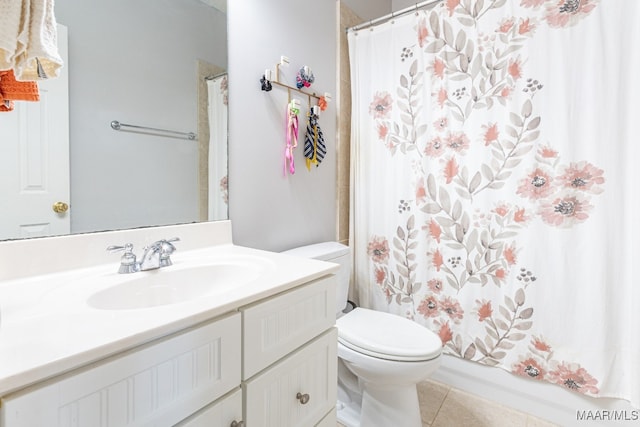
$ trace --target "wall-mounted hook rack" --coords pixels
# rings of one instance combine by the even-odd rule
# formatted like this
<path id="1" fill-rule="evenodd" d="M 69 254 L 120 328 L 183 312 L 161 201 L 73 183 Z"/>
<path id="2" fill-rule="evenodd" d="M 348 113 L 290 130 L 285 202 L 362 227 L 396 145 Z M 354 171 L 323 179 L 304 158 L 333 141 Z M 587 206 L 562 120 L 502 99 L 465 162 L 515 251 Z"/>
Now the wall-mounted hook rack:
<path id="1" fill-rule="evenodd" d="M 289 58 L 283 55 L 280 60 L 280 62 L 275 65 L 275 78 L 272 80 L 270 79 L 271 75 L 271 70 L 269 69 L 265 70 L 264 78 L 274 85 L 282 87 L 288 90 L 288 96 L 290 101 L 291 97 L 291 91 L 294 91 L 303 95 L 308 98 L 308 104 L 311 105 L 311 98 L 318 100 L 324 97 L 327 102 L 331 99 L 331 95 L 325 92 L 323 96 L 314 92 L 312 93 L 296 88 L 298 87 L 291 86 L 285 83 L 280 82 L 280 66 L 288 66 L 290 62 Z"/>

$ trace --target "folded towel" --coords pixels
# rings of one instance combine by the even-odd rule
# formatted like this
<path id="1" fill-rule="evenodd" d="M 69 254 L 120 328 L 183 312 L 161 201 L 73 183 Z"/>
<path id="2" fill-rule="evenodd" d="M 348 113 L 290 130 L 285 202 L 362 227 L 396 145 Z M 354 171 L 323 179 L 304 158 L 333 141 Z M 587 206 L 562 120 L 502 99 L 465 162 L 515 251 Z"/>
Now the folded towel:
<path id="1" fill-rule="evenodd" d="M 54 13 L 54 0 L 23 0 L 23 3 L 29 3 L 27 24 L 25 28 L 28 35 L 28 41 L 25 50 L 16 55 L 15 74 L 17 80 L 24 81 L 45 79 L 58 76 L 59 70 L 63 64 L 57 48 L 57 31 Z M 20 40 L 24 32 L 18 36 Z"/>
<path id="2" fill-rule="evenodd" d="M 9 112 L 14 110 L 14 105 L 13 101 L 7 101 L 9 100 L 3 101 L 1 96 L 0 94 L 0 112 Z"/>
<path id="3" fill-rule="evenodd" d="M 29 9 L 29 2 L 13 0 L 0 0 L 0 70 L 12 69 L 15 65 L 16 56 L 24 53 L 28 40 L 27 26 Z"/>
<path id="4" fill-rule="evenodd" d="M 13 70 L 9 70 L 7 71 L 0 71 L 0 95 L 4 101 L 19 101 L 17 100 L 26 101 L 39 101 L 39 92 L 37 83 L 34 81 L 16 81 Z"/>

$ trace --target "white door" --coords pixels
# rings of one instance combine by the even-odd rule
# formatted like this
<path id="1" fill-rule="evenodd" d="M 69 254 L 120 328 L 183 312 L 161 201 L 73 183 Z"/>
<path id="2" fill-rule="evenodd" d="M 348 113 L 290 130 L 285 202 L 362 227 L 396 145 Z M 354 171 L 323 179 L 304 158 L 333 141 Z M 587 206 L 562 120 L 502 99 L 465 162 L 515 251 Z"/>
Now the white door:
<path id="1" fill-rule="evenodd" d="M 69 126 L 67 28 L 59 24 L 58 29 L 58 41 L 60 54 L 65 62 L 59 77 L 39 82 L 40 102 L 15 102 L 15 109 L 11 112 L 0 113 L 0 240 L 6 239 L 47 236 L 66 234 L 70 233 L 70 208 L 64 212 L 54 213 L 54 204 L 61 202 L 70 206 L 69 159 Z"/>

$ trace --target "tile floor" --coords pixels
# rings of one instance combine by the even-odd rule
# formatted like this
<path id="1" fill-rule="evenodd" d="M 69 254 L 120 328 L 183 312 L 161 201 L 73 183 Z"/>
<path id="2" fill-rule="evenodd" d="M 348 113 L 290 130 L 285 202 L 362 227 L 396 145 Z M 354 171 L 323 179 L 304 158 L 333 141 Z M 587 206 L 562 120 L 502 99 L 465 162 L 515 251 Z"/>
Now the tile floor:
<path id="1" fill-rule="evenodd" d="M 441 383 L 429 380 L 418 385 L 418 389 L 423 427 L 552 427 L 557 425 L 528 414 L 523 413 L 469 393 L 453 388 Z M 342 427 L 338 422 L 338 427 Z"/>

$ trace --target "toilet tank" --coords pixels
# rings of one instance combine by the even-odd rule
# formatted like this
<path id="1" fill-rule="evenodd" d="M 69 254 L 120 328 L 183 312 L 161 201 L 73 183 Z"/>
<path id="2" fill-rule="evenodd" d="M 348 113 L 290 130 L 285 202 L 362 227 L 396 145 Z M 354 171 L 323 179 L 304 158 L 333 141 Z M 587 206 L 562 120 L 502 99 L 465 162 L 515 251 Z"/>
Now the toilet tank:
<path id="1" fill-rule="evenodd" d="M 346 308 L 348 295 L 351 267 L 351 260 L 349 247 L 337 242 L 325 242 L 294 248 L 283 252 L 284 254 L 325 261 L 339 264 L 340 268 L 336 274 L 338 283 L 337 286 L 336 297 L 337 317 L 342 314 L 342 310 Z"/>

